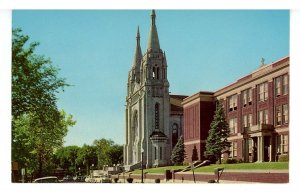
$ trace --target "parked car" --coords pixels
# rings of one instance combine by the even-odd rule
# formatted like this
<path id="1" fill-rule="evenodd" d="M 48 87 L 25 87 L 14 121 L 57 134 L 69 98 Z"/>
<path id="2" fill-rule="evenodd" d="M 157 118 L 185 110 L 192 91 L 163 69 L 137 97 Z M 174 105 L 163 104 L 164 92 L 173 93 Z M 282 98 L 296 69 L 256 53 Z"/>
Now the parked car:
<path id="1" fill-rule="evenodd" d="M 33 181 L 33 183 L 59 183 L 59 181 L 57 177 L 55 176 L 48 176 L 46 177 L 38 178 Z"/>
<path id="2" fill-rule="evenodd" d="M 76 176 L 72 179 L 76 182 L 85 182 L 85 178 L 87 177 L 84 176 Z"/>
<path id="3" fill-rule="evenodd" d="M 110 175 L 103 175 L 101 178 L 100 182 L 103 183 L 112 183 L 112 180 Z"/>
<path id="4" fill-rule="evenodd" d="M 69 175 L 68 175 L 64 177 L 63 176 L 62 182 L 73 182 L 73 177 Z"/>

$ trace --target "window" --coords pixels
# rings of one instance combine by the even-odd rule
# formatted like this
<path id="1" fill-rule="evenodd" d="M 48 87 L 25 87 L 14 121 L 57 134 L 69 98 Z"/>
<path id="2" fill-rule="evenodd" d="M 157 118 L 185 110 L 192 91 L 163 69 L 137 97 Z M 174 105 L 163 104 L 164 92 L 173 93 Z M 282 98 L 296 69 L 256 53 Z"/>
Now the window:
<path id="1" fill-rule="evenodd" d="M 229 156 L 230 158 L 235 157 L 237 157 L 237 142 L 232 142 L 229 150 L 230 151 Z"/>
<path id="2" fill-rule="evenodd" d="M 244 129 L 246 127 L 251 127 L 252 125 L 252 114 L 247 114 L 249 115 L 244 115 L 243 118 L 243 125 Z"/>
<path id="3" fill-rule="evenodd" d="M 247 123 L 247 115 L 244 115 L 243 118 L 243 126 L 244 128 L 248 126 Z"/>
<path id="4" fill-rule="evenodd" d="M 284 154 L 288 153 L 288 135 L 282 135 L 282 144 L 283 152 Z"/>
<path id="5" fill-rule="evenodd" d="M 245 106 L 253 104 L 252 103 L 252 90 L 251 88 L 243 91 L 242 92 L 243 107 L 247 107 Z"/>
<path id="6" fill-rule="evenodd" d="M 237 142 L 234 142 L 232 143 L 233 147 L 233 157 L 237 157 Z"/>
<path id="7" fill-rule="evenodd" d="M 283 121 L 282 120 L 283 124 L 288 124 L 288 118 L 289 120 L 288 115 L 288 105 L 286 104 L 282 106 L 283 112 L 282 114 L 284 115 L 282 115 Z"/>
<path id="8" fill-rule="evenodd" d="M 281 105 L 276 107 L 275 112 L 275 123 L 276 127 L 278 125 L 288 124 L 288 105 L 287 104 L 283 105 L 281 107 Z"/>
<path id="9" fill-rule="evenodd" d="M 161 69 L 163 70 L 162 76 L 163 74 L 163 79 L 166 79 L 166 76 L 165 71 L 166 73 L 165 68 Z"/>
<path id="10" fill-rule="evenodd" d="M 243 104 L 244 108 L 247 104 L 247 99 L 248 101 L 247 94 L 247 90 L 243 91 L 242 92 Z"/>
<path id="11" fill-rule="evenodd" d="M 280 76 L 276 78 L 275 79 L 275 96 L 277 97 L 279 96 L 288 94 L 288 75 L 286 74 L 281 76 Z"/>
<path id="12" fill-rule="evenodd" d="M 156 161 L 157 157 L 157 149 L 158 148 L 154 147 L 154 158 Z"/>
<path id="13" fill-rule="evenodd" d="M 162 160 L 162 147 L 160 147 L 159 149 L 160 153 L 159 151 L 160 155 L 160 160 Z"/>
<path id="14" fill-rule="evenodd" d="M 172 147 L 173 147 L 177 144 L 178 140 L 178 124 L 174 123 L 172 127 Z"/>
<path id="15" fill-rule="evenodd" d="M 152 73 L 152 77 L 153 79 L 157 79 L 158 81 L 159 77 L 159 68 L 157 67 L 153 67 Z"/>
<path id="16" fill-rule="evenodd" d="M 284 75 L 283 78 L 283 85 L 282 94 L 284 95 L 288 94 L 288 75 Z"/>
<path id="17" fill-rule="evenodd" d="M 261 110 L 263 111 L 259 111 L 258 114 L 258 124 L 268 124 L 268 110 Z"/>
<path id="18" fill-rule="evenodd" d="M 277 106 L 276 108 L 275 117 L 276 125 L 281 125 L 281 118 L 282 120 L 281 113 L 281 106 Z"/>
<path id="19" fill-rule="evenodd" d="M 251 105 L 252 103 L 252 88 L 248 89 L 248 104 Z"/>
<path id="20" fill-rule="evenodd" d="M 277 138 L 277 153 L 283 154 L 287 154 L 288 152 L 288 144 L 289 142 L 288 135 L 278 135 Z"/>
<path id="21" fill-rule="evenodd" d="M 232 118 L 234 119 L 230 119 L 229 122 L 230 134 L 238 133 L 237 132 L 237 118 Z"/>
<path id="22" fill-rule="evenodd" d="M 275 96 L 280 96 L 281 94 L 281 77 L 277 77 L 275 80 Z"/>
<path id="23" fill-rule="evenodd" d="M 251 127 L 252 125 L 252 114 L 249 114 L 248 117 L 248 126 Z"/>
<path id="24" fill-rule="evenodd" d="M 266 82 L 267 83 L 263 83 L 258 86 L 259 94 L 258 92 L 258 97 L 259 101 L 264 101 L 268 99 L 268 83 Z"/>
<path id="25" fill-rule="evenodd" d="M 156 103 L 155 106 L 155 129 L 158 130 L 159 130 L 159 103 Z"/>
<path id="26" fill-rule="evenodd" d="M 231 96 L 227 99 L 229 99 L 229 111 L 232 111 L 237 110 L 237 95 L 232 95 L 234 96 Z"/>

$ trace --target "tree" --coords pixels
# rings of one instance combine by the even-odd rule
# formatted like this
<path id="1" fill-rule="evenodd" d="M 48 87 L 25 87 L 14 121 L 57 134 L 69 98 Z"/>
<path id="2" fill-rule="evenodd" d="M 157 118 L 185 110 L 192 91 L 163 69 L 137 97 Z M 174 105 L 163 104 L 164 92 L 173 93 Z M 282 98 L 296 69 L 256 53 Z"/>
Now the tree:
<path id="1" fill-rule="evenodd" d="M 44 174 L 51 164 L 49 163 L 54 149 L 61 147 L 63 143 L 63 139 L 67 133 L 69 126 L 73 126 L 76 122 L 72 120 L 72 115 L 68 115 L 63 111 L 58 109 L 56 104 L 58 99 L 56 95 L 60 90 L 64 91 L 64 87 L 69 86 L 64 79 L 58 77 L 58 69 L 51 64 L 51 60 L 34 53 L 36 48 L 40 44 L 36 42 L 28 43 L 29 37 L 21 34 L 22 29 L 14 29 L 12 36 L 12 160 L 18 162 L 21 167 L 25 167 L 30 172 L 38 177 Z"/>
<path id="2" fill-rule="evenodd" d="M 77 155 L 80 149 L 80 147 L 76 146 L 67 146 L 61 148 L 56 151 L 55 152 L 55 159 L 58 160 L 58 167 L 62 168 L 68 172 L 69 173 L 76 174 L 77 170 L 76 158 L 77 160 L 78 155 Z"/>
<path id="3" fill-rule="evenodd" d="M 93 143 L 94 146 L 96 146 L 96 150 L 98 159 L 98 168 L 102 168 L 105 165 L 111 165 L 111 162 L 109 154 L 111 147 L 114 143 L 111 139 L 107 139 L 103 138 L 101 139 L 95 140 Z"/>
<path id="4" fill-rule="evenodd" d="M 96 148 L 95 146 L 92 146 L 84 144 L 82 148 L 80 148 L 77 154 L 76 163 L 78 166 L 83 165 L 86 167 L 86 173 L 88 176 L 88 172 L 90 168 L 92 165 L 96 166 L 98 161 L 97 157 Z"/>
<path id="5" fill-rule="evenodd" d="M 223 150 L 230 147 L 230 143 L 226 140 L 229 136 L 230 132 L 228 124 L 225 118 L 224 110 L 222 104 L 219 102 L 217 102 L 217 106 L 213 119 L 212 123 L 211 123 L 206 145 L 206 155 L 212 155 L 217 159 L 219 160 L 219 164 L 221 164 L 221 155 Z"/>
<path id="6" fill-rule="evenodd" d="M 180 137 L 177 143 L 172 151 L 171 158 L 172 163 L 175 165 L 182 165 L 185 157 L 186 157 L 184 144 L 183 136 L 180 136 Z"/>
<path id="7" fill-rule="evenodd" d="M 194 146 L 192 153 L 192 161 L 196 161 L 199 160 L 198 155 L 197 149 L 195 145 Z"/>
<path id="8" fill-rule="evenodd" d="M 108 154 L 110 159 L 110 163 L 113 164 L 121 164 L 123 161 L 123 146 L 121 145 L 116 144 L 111 146 L 109 151 Z"/>

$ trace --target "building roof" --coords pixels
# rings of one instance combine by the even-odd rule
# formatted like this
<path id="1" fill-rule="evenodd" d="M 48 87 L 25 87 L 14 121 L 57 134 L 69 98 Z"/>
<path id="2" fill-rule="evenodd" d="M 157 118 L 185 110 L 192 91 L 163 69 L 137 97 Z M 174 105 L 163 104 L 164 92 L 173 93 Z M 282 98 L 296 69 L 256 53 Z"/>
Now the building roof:
<path id="1" fill-rule="evenodd" d="M 218 96 L 235 88 L 262 77 L 275 71 L 281 68 L 289 65 L 289 56 L 284 57 L 276 61 L 269 64 L 266 64 L 261 66 L 256 70 L 249 74 L 226 86 L 214 92 L 214 96 Z"/>
<path id="2" fill-rule="evenodd" d="M 170 106 L 171 114 L 183 114 L 183 107 L 182 103 L 183 99 L 188 97 L 189 96 L 181 95 L 170 95 Z"/>

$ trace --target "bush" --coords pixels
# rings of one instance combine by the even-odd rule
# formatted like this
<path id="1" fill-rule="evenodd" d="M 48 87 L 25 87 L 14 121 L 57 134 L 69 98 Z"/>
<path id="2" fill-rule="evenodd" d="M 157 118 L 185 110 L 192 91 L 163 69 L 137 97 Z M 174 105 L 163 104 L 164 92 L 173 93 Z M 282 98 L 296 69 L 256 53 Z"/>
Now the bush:
<path id="1" fill-rule="evenodd" d="M 239 162 L 237 160 L 233 158 L 230 158 L 226 160 L 225 163 L 228 164 L 234 164 Z"/>
<path id="2" fill-rule="evenodd" d="M 155 178 L 155 183 L 160 183 L 160 179 L 158 177 L 156 180 Z"/>
<path id="3" fill-rule="evenodd" d="M 237 160 L 237 163 L 244 163 L 244 160 L 240 158 Z"/>
<path id="4" fill-rule="evenodd" d="M 130 183 L 134 182 L 133 181 L 133 178 L 129 177 L 128 179 L 127 177 L 127 182 Z"/>
<path id="5" fill-rule="evenodd" d="M 216 183 L 216 181 L 212 179 L 211 179 L 207 182 L 210 183 Z"/>
<path id="6" fill-rule="evenodd" d="M 117 183 L 119 179 L 120 178 L 114 178 L 114 182 Z"/>
<path id="7" fill-rule="evenodd" d="M 288 162 L 289 160 L 289 156 L 287 155 L 279 155 L 278 158 L 278 162 Z"/>

